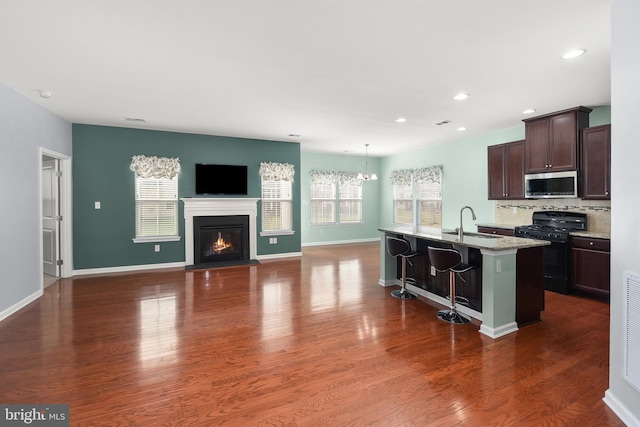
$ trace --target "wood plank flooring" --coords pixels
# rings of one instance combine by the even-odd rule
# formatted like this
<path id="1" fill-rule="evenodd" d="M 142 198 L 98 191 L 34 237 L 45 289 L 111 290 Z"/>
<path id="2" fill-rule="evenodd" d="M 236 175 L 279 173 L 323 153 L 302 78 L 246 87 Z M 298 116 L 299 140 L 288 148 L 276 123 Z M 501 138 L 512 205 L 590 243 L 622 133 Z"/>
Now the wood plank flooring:
<path id="1" fill-rule="evenodd" d="M 391 288 L 379 287 L 379 256 L 378 243 L 304 248 L 302 258 L 264 262 L 260 265 L 191 271 L 178 269 L 62 279 L 45 290 L 44 296 L 0 323 L 0 403 L 68 403 L 73 426 L 155 426 L 166 425 L 221 426 L 492 426 L 624 426 L 602 400 L 608 384 L 609 305 L 602 301 L 547 292 L 543 321 L 495 341 L 478 332 L 478 324 L 450 325 L 435 318 L 439 307 L 425 300 L 401 301 L 390 297 Z"/>

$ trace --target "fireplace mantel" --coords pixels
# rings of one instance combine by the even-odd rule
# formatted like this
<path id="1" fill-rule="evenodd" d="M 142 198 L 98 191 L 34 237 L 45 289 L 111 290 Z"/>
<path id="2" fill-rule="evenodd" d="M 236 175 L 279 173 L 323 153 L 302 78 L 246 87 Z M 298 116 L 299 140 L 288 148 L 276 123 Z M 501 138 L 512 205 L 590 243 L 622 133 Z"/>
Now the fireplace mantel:
<path id="1" fill-rule="evenodd" d="M 257 257 L 257 203 L 260 199 L 256 198 L 180 198 L 184 204 L 185 236 L 185 262 L 186 266 L 190 266 L 194 264 L 194 249 L 193 218 L 200 216 L 249 215 L 249 235 L 250 259 L 255 260 Z"/>

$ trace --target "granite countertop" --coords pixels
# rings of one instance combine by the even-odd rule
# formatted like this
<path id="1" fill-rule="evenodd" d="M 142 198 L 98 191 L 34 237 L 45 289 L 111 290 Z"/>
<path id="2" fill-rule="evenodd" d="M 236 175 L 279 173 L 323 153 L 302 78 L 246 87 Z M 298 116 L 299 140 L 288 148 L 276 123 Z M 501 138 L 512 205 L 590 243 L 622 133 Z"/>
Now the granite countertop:
<path id="1" fill-rule="evenodd" d="M 610 233 L 601 232 L 581 231 L 572 231 L 571 233 L 570 231 L 570 236 L 582 237 L 589 238 L 610 239 Z"/>
<path id="2" fill-rule="evenodd" d="M 379 228 L 379 231 L 404 235 L 429 240 L 438 241 L 485 250 L 496 251 L 505 251 L 550 245 L 548 241 L 506 236 L 500 236 L 491 234 L 473 233 L 464 236 L 461 242 L 454 230 L 444 230 L 431 228 L 393 225 L 391 226 Z"/>

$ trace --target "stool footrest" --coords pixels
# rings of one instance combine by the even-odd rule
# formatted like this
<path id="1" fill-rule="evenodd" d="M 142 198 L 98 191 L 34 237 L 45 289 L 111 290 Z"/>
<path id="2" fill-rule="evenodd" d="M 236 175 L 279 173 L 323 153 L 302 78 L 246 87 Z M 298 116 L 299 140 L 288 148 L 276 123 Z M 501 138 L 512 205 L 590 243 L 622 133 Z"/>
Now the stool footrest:
<path id="1" fill-rule="evenodd" d="M 395 290 L 391 292 L 391 296 L 392 296 L 396 298 L 408 300 L 412 300 L 417 299 L 417 296 L 411 293 L 405 289 L 401 289 L 399 290 Z"/>
<path id="2" fill-rule="evenodd" d="M 437 313 L 438 318 L 446 322 L 456 324 L 465 324 L 470 322 L 470 318 L 460 313 L 455 310 L 442 310 Z"/>

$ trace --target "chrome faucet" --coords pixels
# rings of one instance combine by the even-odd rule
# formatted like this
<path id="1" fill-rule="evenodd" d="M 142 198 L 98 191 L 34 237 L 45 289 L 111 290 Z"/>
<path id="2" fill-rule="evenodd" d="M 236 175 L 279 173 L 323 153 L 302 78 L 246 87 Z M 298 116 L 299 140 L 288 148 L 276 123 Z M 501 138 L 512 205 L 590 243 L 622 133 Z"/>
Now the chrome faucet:
<path id="1" fill-rule="evenodd" d="M 473 220 L 476 220 L 476 216 L 473 210 L 470 206 L 464 206 L 460 211 L 460 223 L 458 231 L 458 236 L 460 241 L 462 241 L 464 236 L 463 227 L 462 214 L 465 209 L 469 209 L 471 211 Z"/>

